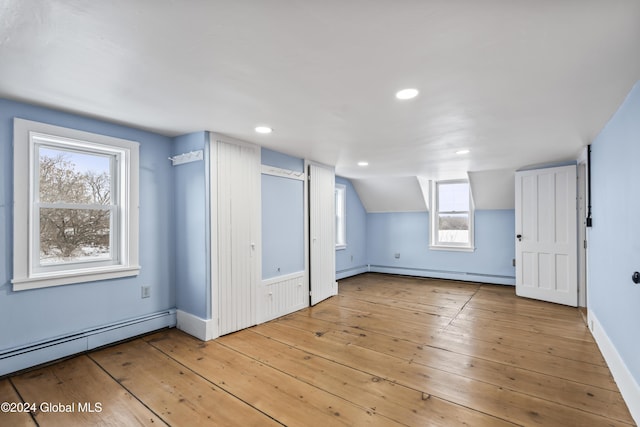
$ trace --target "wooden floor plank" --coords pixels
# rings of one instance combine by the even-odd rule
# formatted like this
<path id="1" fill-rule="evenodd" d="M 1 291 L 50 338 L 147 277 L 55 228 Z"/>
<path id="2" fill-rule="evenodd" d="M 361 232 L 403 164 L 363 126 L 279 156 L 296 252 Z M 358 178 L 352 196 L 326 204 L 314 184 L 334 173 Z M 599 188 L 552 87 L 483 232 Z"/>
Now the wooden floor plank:
<path id="1" fill-rule="evenodd" d="M 538 317 L 503 313 L 495 310 L 491 311 L 469 307 L 465 307 L 457 316 L 461 319 L 472 321 L 481 319 L 486 320 L 509 327 L 527 331 L 586 341 L 591 343 L 595 342 L 588 329 L 584 327 L 584 323 L 581 319 L 569 320 L 545 317 Z"/>
<path id="2" fill-rule="evenodd" d="M 444 329 L 444 333 L 466 336 L 472 336 L 476 339 L 519 349 L 524 351 L 549 354 L 568 359 L 581 361 L 606 367 L 606 362 L 598 351 L 595 343 L 569 339 L 557 336 L 540 334 L 535 332 L 524 331 L 495 324 L 485 319 L 481 320 L 468 321 L 457 317 Z"/>
<path id="3" fill-rule="evenodd" d="M 467 336 L 449 335 L 443 333 L 434 335 L 432 340 L 428 344 L 432 346 L 445 349 L 451 351 L 501 363 L 511 366 L 519 367 L 536 372 L 570 380 L 614 391 L 618 390 L 609 370 L 606 366 L 596 365 L 580 361 L 570 360 L 549 354 L 542 353 L 524 352 L 519 349 L 500 345 L 472 338 Z"/>
<path id="4" fill-rule="evenodd" d="M 516 424 L 577 425 L 628 425 L 628 424 L 597 415 L 561 405 L 554 402 L 533 397 L 454 374 L 449 373 L 355 346 L 347 346 L 332 342 L 323 335 L 292 328 L 278 322 L 255 326 L 254 331 L 305 351 L 309 351 L 348 366 L 361 366 L 369 373 L 461 405 L 487 413 Z"/>
<path id="5" fill-rule="evenodd" d="M 186 423 L 190 425 L 235 426 L 269 426 L 278 424 L 267 416 L 254 409 L 160 352 L 141 339 L 92 353 L 91 357 L 129 391 L 138 397 L 151 409 L 170 425 L 181 425 Z"/>
<path id="6" fill-rule="evenodd" d="M 40 426 L 132 425 L 164 425 L 163 421 L 119 385 L 86 356 L 81 356 L 11 378 L 25 402 L 37 403 L 38 409 L 35 413 L 35 418 Z"/>
<path id="7" fill-rule="evenodd" d="M 410 426 L 434 425 L 439 426 L 491 426 L 514 425 L 507 422 L 426 394 L 363 372 L 314 355 L 300 350 L 250 331 L 229 335 L 220 339 L 221 343 L 277 369 L 294 374 L 297 378 L 391 419 Z"/>
<path id="8" fill-rule="evenodd" d="M 515 348 L 507 347 L 466 337 L 435 332 L 425 339 L 423 334 L 404 334 L 398 333 L 388 336 L 393 340 L 405 340 L 413 342 L 417 345 L 427 345 L 463 355 L 475 357 L 556 377 L 613 391 L 618 389 L 607 367 L 592 364 L 578 361 L 572 361 L 559 357 L 542 353 L 527 353 Z M 280 318 L 276 322 L 285 322 L 287 325 L 314 332 L 325 333 L 333 329 L 349 329 L 347 325 L 310 317 L 305 310 L 291 315 Z M 356 328 L 361 333 L 370 334 L 382 328 L 372 328 L 362 324 Z M 388 329 L 384 331 L 389 334 Z"/>
<path id="9" fill-rule="evenodd" d="M 402 300 L 375 295 L 369 293 L 345 292 L 341 289 L 340 292 L 339 297 L 371 302 L 372 303 L 380 305 L 383 310 L 386 307 L 403 309 L 452 318 L 456 316 L 460 310 L 460 306 L 450 307 L 443 305 L 437 305 L 421 303 L 412 301 Z"/>
<path id="10" fill-rule="evenodd" d="M 572 321 L 579 317 L 579 312 L 574 308 L 554 304 L 514 297 L 507 297 L 503 296 L 499 298 L 493 297 L 488 297 L 480 292 L 474 298 L 468 302 L 468 306 L 474 308 L 479 308 L 487 310 L 499 311 L 505 313 L 541 317 L 550 317 Z"/>
<path id="11" fill-rule="evenodd" d="M 389 418 L 384 418 L 372 411 L 357 406 L 350 402 L 290 376 L 215 342 L 201 343 L 188 335 L 169 332 L 165 336 L 159 335 L 148 342 L 181 363 L 188 366 L 200 375 L 263 412 L 271 414 L 284 425 L 304 425 L 311 420 L 317 425 L 337 426 L 374 425 L 400 425 Z"/>
<path id="12" fill-rule="evenodd" d="M 361 294 L 365 292 L 368 294 L 370 291 L 374 296 L 382 297 L 438 306 L 443 306 L 460 309 L 468 302 L 472 295 L 454 293 L 454 294 L 444 291 L 425 289 L 410 289 L 400 286 L 380 286 L 373 289 L 367 289 L 363 287 L 353 289 L 353 291 L 348 288 L 339 290 L 344 295 L 349 295 L 353 292 L 357 292 Z"/>
<path id="13" fill-rule="evenodd" d="M 7 408 L 0 410 L 0 426 L 11 426 L 18 427 L 37 426 L 30 414 L 30 408 L 25 408 L 24 403 L 16 392 L 8 379 L 0 380 L 0 402 L 10 404 Z"/>
<path id="14" fill-rule="evenodd" d="M 533 371 L 437 348 L 370 332 L 364 333 L 359 329 L 342 326 L 323 333 L 323 338 L 332 339 L 345 346 L 356 345 L 409 361 L 426 365 L 450 373 L 463 376 L 548 400 L 553 396 L 553 401 L 578 409 L 596 414 L 605 414 L 610 417 L 626 423 L 631 422 L 628 411 L 622 400 L 619 392 L 586 385 L 583 372 L 583 382 L 578 382 L 538 373 Z M 308 328 L 313 332 L 325 326 L 317 323 L 310 328 L 304 317 L 297 317 L 286 321 L 287 325 L 299 326 L 303 329 Z"/>
<path id="15" fill-rule="evenodd" d="M 173 328 L 0 381 L 0 397 L 7 401 L 28 400 L 36 402 L 101 402 L 102 413 L 58 413 L 12 414 L 0 413 L 0 425 L 165 425 L 320 425 L 497 426 L 528 425 L 571 426 L 630 426 L 635 425 L 579 309 L 516 297 L 514 287 L 369 273 L 339 281 L 339 295 L 311 308 L 205 343 Z"/>
<path id="16" fill-rule="evenodd" d="M 432 320 L 433 325 L 429 327 L 418 322 L 395 322 L 393 316 L 375 314 L 338 308 L 328 303 L 317 307 L 294 314 L 294 316 L 305 316 L 334 323 L 391 335 L 400 338 L 411 338 L 421 343 L 428 342 L 432 333 L 447 326 L 448 319 L 444 318 L 434 321 Z"/>
<path id="17" fill-rule="evenodd" d="M 414 311 L 405 309 L 385 307 L 371 302 L 352 299 L 337 296 L 337 297 L 328 299 L 321 309 L 327 310 L 326 305 L 335 305 L 344 313 L 348 313 L 353 310 L 355 316 L 363 315 L 377 318 L 383 320 L 394 319 L 396 322 L 413 324 L 417 324 L 421 327 L 427 326 L 436 328 L 446 326 L 451 322 L 452 318 L 438 315 L 430 314 L 419 311 Z"/>
<path id="18" fill-rule="evenodd" d="M 314 316 L 311 311 L 303 311 L 278 319 L 278 322 L 288 322 L 293 321 L 293 326 L 313 331 L 319 329 L 325 332 L 331 329 L 346 327 L 351 327 L 366 333 L 378 333 L 386 335 L 394 339 L 402 339 L 413 342 L 419 345 L 426 345 L 469 356 L 476 357 L 557 377 L 617 392 L 617 387 L 607 367 L 590 363 L 568 359 L 550 354 L 529 352 L 524 352 L 520 349 L 471 338 L 467 336 L 435 331 L 431 333 L 426 330 L 411 328 L 407 324 L 396 327 L 396 323 L 382 322 L 363 317 L 358 318 L 358 322 L 340 322 L 329 316 Z M 318 321 L 327 322 L 327 325 L 318 324 Z M 306 319 L 309 325 L 304 325 Z"/>

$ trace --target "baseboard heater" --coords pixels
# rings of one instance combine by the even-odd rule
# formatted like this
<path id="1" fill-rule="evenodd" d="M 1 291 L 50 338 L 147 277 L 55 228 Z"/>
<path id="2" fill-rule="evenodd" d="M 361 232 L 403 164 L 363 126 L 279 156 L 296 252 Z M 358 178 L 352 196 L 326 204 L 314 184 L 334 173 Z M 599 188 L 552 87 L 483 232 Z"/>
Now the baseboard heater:
<path id="1" fill-rule="evenodd" d="M 336 279 L 338 280 L 342 279 L 367 272 L 369 271 L 369 266 L 367 265 L 360 265 L 362 266 L 351 267 L 346 269 L 338 270 L 336 273 Z"/>
<path id="2" fill-rule="evenodd" d="M 94 328 L 88 329 L 74 333 L 22 346 L 0 351 L 0 376 L 4 375 L 93 349 L 109 344 L 167 327 L 174 327 L 176 323 L 176 309 L 170 309 Z"/>
<path id="3" fill-rule="evenodd" d="M 442 270 L 393 266 L 375 265 L 369 265 L 369 272 L 409 275 L 413 276 L 435 278 L 468 281 L 495 284 L 515 285 L 515 276 L 497 275 L 482 273 L 462 272 Z"/>

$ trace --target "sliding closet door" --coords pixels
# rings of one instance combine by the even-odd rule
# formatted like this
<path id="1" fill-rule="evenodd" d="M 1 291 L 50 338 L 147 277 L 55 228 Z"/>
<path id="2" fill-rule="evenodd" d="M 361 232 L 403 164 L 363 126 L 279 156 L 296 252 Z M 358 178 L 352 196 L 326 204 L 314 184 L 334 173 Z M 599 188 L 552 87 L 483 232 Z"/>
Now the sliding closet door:
<path id="1" fill-rule="evenodd" d="M 314 305 L 327 298 L 337 294 L 337 285 L 335 279 L 335 175 L 331 168 L 309 164 L 309 182 L 310 254 L 310 274 L 311 304 Z"/>
<path id="2" fill-rule="evenodd" d="M 219 333 L 222 335 L 255 325 L 257 321 L 256 310 L 256 298 L 259 261 L 260 179 L 260 155 L 258 147 L 252 145 L 217 141 L 217 154 L 216 169 L 212 172 L 217 174 L 217 271 L 219 299 Z"/>

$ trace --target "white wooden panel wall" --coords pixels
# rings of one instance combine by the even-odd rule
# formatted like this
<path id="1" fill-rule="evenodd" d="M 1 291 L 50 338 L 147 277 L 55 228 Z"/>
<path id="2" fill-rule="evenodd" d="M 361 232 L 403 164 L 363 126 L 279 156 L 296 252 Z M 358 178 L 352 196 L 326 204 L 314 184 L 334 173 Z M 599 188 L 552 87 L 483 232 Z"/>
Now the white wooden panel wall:
<path id="1" fill-rule="evenodd" d="M 220 328 L 220 335 L 232 332 L 255 325 L 257 321 L 256 295 L 259 260 L 259 249 L 260 175 L 260 161 L 258 148 L 254 146 L 217 141 L 217 170 L 212 172 L 217 174 L 217 196 L 218 276 Z"/>
<path id="2" fill-rule="evenodd" d="M 310 164 L 309 169 L 310 176 L 309 181 L 310 249 L 310 270 L 311 304 L 313 305 L 337 293 L 337 285 L 335 280 L 335 175 L 332 169 L 316 165 Z"/>
<path id="3" fill-rule="evenodd" d="M 307 286 L 305 286 L 305 271 L 299 272 L 262 281 L 263 287 L 263 293 L 261 298 L 259 298 L 259 307 L 262 312 L 262 321 L 267 321 L 293 312 L 299 310 L 308 306 L 308 300 Z"/>

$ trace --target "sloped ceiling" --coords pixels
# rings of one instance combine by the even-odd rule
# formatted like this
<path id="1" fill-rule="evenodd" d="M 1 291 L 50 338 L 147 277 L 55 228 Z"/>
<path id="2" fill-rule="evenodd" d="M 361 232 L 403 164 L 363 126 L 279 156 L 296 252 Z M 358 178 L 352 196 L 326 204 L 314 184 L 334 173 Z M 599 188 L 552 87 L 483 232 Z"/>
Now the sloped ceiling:
<path id="1" fill-rule="evenodd" d="M 469 172 L 468 177 L 472 193 L 475 209 L 481 210 L 486 209 L 514 209 L 515 205 L 515 171 L 502 169 L 503 170 L 495 170 L 475 172 Z"/>
<path id="2" fill-rule="evenodd" d="M 353 179 L 351 180 L 367 212 L 397 212 L 426 211 L 427 209 L 417 177 L 386 177 L 382 178 Z"/>
<path id="3" fill-rule="evenodd" d="M 594 138 L 640 76 L 640 2 L 636 0 L 484 1 L 337 0 L 292 2 L 283 0 L 201 1 L 109 0 L 2 0 L 0 8 L 0 97 L 26 101 L 174 136 L 208 129 L 294 156 L 333 165 L 340 176 L 360 180 L 362 188 L 398 181 L 395 177 L 464 178 L 469 171 L 516 170 L 526 165 L 572 160 Z M 415 87 L 421 92 L 416 99 L 401 102 L 393 97 L 397 89 Z M 269 136 L 256 134 L 253 127 L 265 124 L 275 129 Z M 362 196 L 376 206 L 378 202 L 369 193 Z M 389 197 L 397 191 L 379 187 Z M 368 167 L 356 166 L 362 159 L 370 162 Z M 479 194 L 485 192 L 478 183 L 473 188 Z M 470 150 L 469 154 L 456 155 L 461 148 Z"/>

